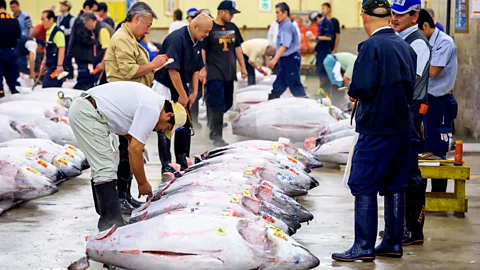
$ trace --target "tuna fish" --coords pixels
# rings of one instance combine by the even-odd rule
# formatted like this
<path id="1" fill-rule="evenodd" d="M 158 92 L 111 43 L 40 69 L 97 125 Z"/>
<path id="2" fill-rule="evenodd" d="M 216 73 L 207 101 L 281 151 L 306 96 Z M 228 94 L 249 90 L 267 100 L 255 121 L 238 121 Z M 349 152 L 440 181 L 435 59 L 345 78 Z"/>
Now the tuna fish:
<path id="1" fill-rule="evenodd" d="M 0 188 L 0 198 L 16 201 L 27 201 L 51 195 L 57 192 L 58 189 L 54 183 L 34 169 L 26 166 L 19 166 L 4 160 L 0 160 Z"/>
<path id="2" fill-rule="evenodd" d="M 243 269 L 310 269 L 319 266 L 319 260 L 313 254 L 282 231 L 273 227 L 266 226 L 262 222 L 246 219 L 189 214 L 190 215 L 166 215 L 118 228 L 113 227 L 108 231 L 89 236 L 87 240 L 86 257 L 70 265 L 69 269 L 76 270 L 88 268 L 88 259 L 114 266 L 130 269 L 144 270 L 153 269 Z"/>
<path id="3" fill-rule="evenodd" d="M 22 122 L 13 119 L 9 117 L 0 115 L 0 143 L 5 141 L 23 138 L 36 138 L 49 139 L 49 137 L 46 133 L 39 129 L 34 126 L 26 124 Z"/>
<path id="4" fill-rule="evenodd" d="M 85 156 L 79 149 L 70 145 L 66 145 L 62 146 L 53 142 L 49 140 L 39 139 L 21 139 L 19 140 L 14 140 L 2 143 L 0 143 L 0 148 L 5 147 L 27 147 L 39 150 L 44 150 L 57 156 L 59 156 L 69 161 L 80 170 L 84 170 L 89 168 L 88 162 L 86 161 Z"/>
<path id="5" fill-rule="evenodd" d="M 2 151 L 9 148 L 0 148 L 0 160 L 6 160 L 17 165 L 22 166 L 27 166 L 39 171 L 39 173 L 48 178 L 50 181 L 55 182 L 62 179 L 66 178 L 66 175 L 59 171 L 58 168 L 54 166 L 50 163 L 42 159 L 36 158 L 32 151 L 31 156 L 25 155 L 21 153 L 16 152 Z"/>
<path id="6" fill-rule="evenodd" d="M 349 152 L 352 145 L 353 140 L 354 136 L 347 136 L 349 137 L 344 137 L 318 146 L 311 150 L 311 153 L 315 155 L 316 158 L 324 162 L 329 162 L 342 164 L 346 164 L 348 159 Z"/>

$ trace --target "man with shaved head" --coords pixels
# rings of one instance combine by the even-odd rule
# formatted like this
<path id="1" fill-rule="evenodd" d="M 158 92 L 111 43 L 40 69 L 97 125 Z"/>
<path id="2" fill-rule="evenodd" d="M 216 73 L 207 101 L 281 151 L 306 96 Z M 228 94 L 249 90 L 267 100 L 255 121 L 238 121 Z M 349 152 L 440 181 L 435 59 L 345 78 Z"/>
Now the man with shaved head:
<path id="1" fill-rule="evenodd" d="M 360 44 L 358 56 L 354 66 L 353 74 L 348 94 L 357 103 L 357 109 L 352 112 L 356 120 L 356 131 L 359 135 L 354 151 L 348 184 L 355 199 L 354 217 L 354 245 L 344 253 L 332 253 L 332 259 L 339 261 L 352 262 L 358 260 L 371 263 L 377 255 L 398 258 L 403 256 L 402 244 L 404 229 L 405 205 L 404 190 L 408 183 L 410 139 L 409 132 L 411 126 L 410 107 L 412 103 L 416 76 L 416 52 L 390 27 L 391 19 L 391 8 L 388 0 L 363 0 L 361 16 L 365 30 L 369 38 Z M 385 230 L 383 241 L 375 248 L 378 220 L 377 193 L 384 197 L 385 204 L 384 208 Z"/>
<path id="2" fill-rule="evenodd" d="M 211 18 L 205 14 L 200 14 L 188 25 L 174 31 L 167 36 L 162 45 L 161 54 L 168 55 L 169 58 L 173 58 L 174 62 L 167 65 L 164 69 L 160 70 L 155 73 L 154 90 L 158 92 L 165 97 L 181 104 L 189 111 L 194 103 L 198 92 L 199 72 L 204 66 L 201 51 L 203 47 L 202 41 L 208 36 L 212 28 L 213 22 Z M 183 128 L 175 132 L 174 151 L 175 149 L 176 162 L 181 165 L 182 170 L 187 168 L 187 158 L 190 154 L 191 134 L 191 122 L 187 121 Z M 170 145 L 171 141 L 167 138 L 163 132 L 158 131 L 158 148 L 160 159 L 162 163 L 162 172 L 175 172 L 168 163 L 171 163 Z M 190 94 L 188 84 L 190 82 L 192 90 Z"/>

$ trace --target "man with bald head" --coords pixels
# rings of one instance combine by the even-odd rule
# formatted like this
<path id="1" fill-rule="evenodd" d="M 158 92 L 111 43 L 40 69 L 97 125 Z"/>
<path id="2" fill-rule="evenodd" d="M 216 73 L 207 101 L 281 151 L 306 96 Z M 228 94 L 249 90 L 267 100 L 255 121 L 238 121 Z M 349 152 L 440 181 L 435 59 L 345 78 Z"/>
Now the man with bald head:
<path id="1" fill-rule="evenodd" d="M 332 259 L 339 261 L 352 262 L 356 260 L 369 261 L 375 260 L 375 256 L 385 256 L 399 258 L 403 256 L 402 244 L 405 212 L 404 190 L 408 183 L 408 156 L 410 148 L 410 139 L 409 135 L 411 120 L 409 107 L 412 103 L 416 76 L 416 53 L 389 25 L 391 21 L 391 8 L 388 0 L 363 0 L 361 13 L 364 29 L 370 38 L 359 44 L 359 52 L 354 67 L 352 79 L 348 92 L 349 96 L 356 101 L 357 109 L 352 114 L 356 121 L 356 131 L 359 135 L 354 151 L 348 184 L 355 199 L 354 229 L 355 239 L 353 246 L 343 253 L 332 253 Z M 378 220 L 377 193 L 384 197 L 385 205 L 384 215 L 385 221 L 385 231 L 383 241 L 375 248 Z"/>
<path id="2" fill-rule="evenodd" d="M 188 25 L 174 31 L 167 36 L 162 44 L 161 53 L 173 58 L 174 62 L 168 65 L 164 69 L 160 70 L 155 73 L 154 90 L 167 98 L 180 103 L 188 110 L 190 110 L 196 99 L 198 92 L 199 72 L 204 66 L 201 51 L 203 47 L 202 41 L 208 36 L 212 28 L 213 22 L 211 18 L 205 14 L 200 14 Z M 191 134 L 191 122 L 187 121 L 183 128 L 175 132 L 175 138 L 174 147 L 176 159 L 176 163 L 181 165 L 182 170 L 187 168 L 187 158 L 190 154 Z M 160 159 L 162 163 L 162 172 L 173 172 L 174 170 L 170 166 L 171 161 L 170 146 L 171 141 L 167 138 L 163 132 L 158 132 L 158 147 Z M 188 82 L 191 86 L 192 91 L 189 94 Z"/>

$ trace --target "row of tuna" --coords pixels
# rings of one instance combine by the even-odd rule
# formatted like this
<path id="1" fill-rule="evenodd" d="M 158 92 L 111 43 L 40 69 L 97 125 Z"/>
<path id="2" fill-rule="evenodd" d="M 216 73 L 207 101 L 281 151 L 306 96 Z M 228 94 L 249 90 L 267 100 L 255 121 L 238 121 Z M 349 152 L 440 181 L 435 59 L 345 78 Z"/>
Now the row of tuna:
<path id="1" fill-rule="evenodd" d="M 291 197 L 305 195 L 320 184 L 309 173 L 311 169 L 323 166 L 312 155 L 304 150 L 293 147 L 287 143 L 268 141 L 245 141 L 220 148 L 195 156 L 195 163 L 185 170 L 171 175 L 171 179 L 160 186 L 143 206 L 133 211 L 129 220 L 130 224 L 120 228 L 112 227 L 110 230 L 87 236 L 86 256 L 70 265 L 69 269 L 85 269 L 89 267 L 89 259 L 111 266 L 129 269 L 310 269 L 319 266 L 319 259 L 306 248 L 291 237 L 304 223 L 313 219 L 313 214 Z"/>
<path id="2" fill-rule="evenodd" d="M 56 144 L 49 140 L 45 139 L 16 139 L 9 141 L 0 143 L 0 214 L 9 207 L 19 202 L 31 200 L 51 195 L 58 191 L 56 184 L 58 184 L 66 179 L 80 175 L 81 171 L 90 167 L 82 151 L 72 145 L 67 144 L 63 146 Z"/>

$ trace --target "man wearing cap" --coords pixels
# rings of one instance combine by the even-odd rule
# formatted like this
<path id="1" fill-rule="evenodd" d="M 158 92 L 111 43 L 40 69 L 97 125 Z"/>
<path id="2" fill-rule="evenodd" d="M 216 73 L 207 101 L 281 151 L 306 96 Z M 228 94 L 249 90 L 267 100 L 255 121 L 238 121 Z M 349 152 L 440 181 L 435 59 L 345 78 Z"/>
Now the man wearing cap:
<path id="1" fill-rule="evenodd" d="M 248 64 L 246 67 L 248 75 L 248 85 L 256 85 L 256 70 L 266 76 L 268 74 L 263 70 L 262 66 L 257 66 L 255 62 L 256 60 L 260 59 L 264 62 L 266 62 L 267 57 L 271 57 L 274 56 L 276 51 L 274 46 L 269 43 L 268 39 L 257 38 L 253 39 L 250 39 L 242 43 L 241 47 L 244 54 L 245 63 Z"/>
<path id="2" fill-rule="evenodd" d="M 171 23 L 168 30 L 168 34 L 169 34 L 176 30 L 181 28 L 187 24 L 184 22 L 183 21 L 183 14 L 181 10 L 180 9 L 176 9 L 173 14 L 174 22 Z"/>
<path id="3" fill-rule="evenodd" d="M 364 0 L 361 15 L 365 31 L 370 38 L 359 44 L 359 53 L 354 67 L 352 80 L 348 93 L 358 104 L 355 117 L 356 123 L 356 131 L 359 135 L 354 151 L 348 184 L 355 199 L 355 228 L 355 240 L 353 246 L 343 253 L 332 253 L 332 259 L 339 261 L 352 262 L 356 260 L 373 261 L 376 255 L 399 258 L 403 256 L 402 242 L 404 231 L 404 189 L 408 184 L 408 156 L 410 148 L 410 110 L 408 105 L 412 103 L 416 74 L 416 55 L 414 50 L 390 28 L 391 10 L 388 0 Z M 375 249 L 378 221 L 377 193 L 384 197 L 385 203 L 384 217 L 385 221 L 385 234 L 382 242 Z"/>
<path id="4" fill-rule="evenodd" d="M 167 65 L 165 69 L 161 69 L 155 73 L 155 78 L 154 89 L 161 94 L 165 96 L 167 100 L 171 98 L 173 101 L 178 102 L 190 110 L 192 105 L 196 100 L 198 92 L 199 72 L 204 66 L 201 51 L 203 46 L 202 41 L 208 36 L 213 24 L 212 20 L 208 15 L 200 14 L 188 25 L 183 27 L 167 36 L 163 42 L 161 52 L 174 59 L 174 62 Z M 191 136 L 191 122 L 187 121 L 181 130 L 175 131 L 174 151 L 175 149 L 176 162 L 180 165 L 182 170 L 188 169 L 187 160 L 190 154 Z M 173 168 L 170 167 L 171 159 L 170 147 L 171 143 L 170 138 L 166 137 L 163 132 L 158 132 L 158 146 L 159 156 L 162 163 L 162 172 L 174 172 Z M 192 84 L 192 90 L 189 94 L 187 83 Z"/>
<path id="5" fill-rule="evenodd" d="M 127 12 L 125 21 L 121 26 L 114 34 L 111 39 L 104 58 L 105 71 L 108 82 L 127 81 L 131 81 L 140 83 L 148 87 L 152 86 L 154 74 L 154 70 L 161 68 L 166 63 L 166 59 L 164 55 L 158 55 L 151 62 L 149 59 L 149 54 L 138 41 L 143 39 L 150 31 L 150 28 L 156 15 L 149 5 L 143 2 L 136 2 Z M 139 202 L 133 199 L 130 194 L 130 190 L 132 178 L 129 162 L 128 142 L 125 137 L 119 135 L 119 153 L 120 159 L 118 173 L 118 187 L 122 209 L 125 214 L 140 206 Z"/>
<path id="6" fill-rule="evenodd" d="M 316 65 L 317 71 L 320 81 L 320 87 L 327 91 L 330 91 L 331 85 L 328 76 L 327 72 L 324 67 L 323 62 L 327 55 L 329 55 L 334 45 L 334 40 L 335 34 L 333 24 L 331 20 L 321 14 L 322 13 L 314 12 L 309 16 L 311 21 L 318 25 L 318 36 L 314 38 L 317 42 L 315 47 L 316 57 Z"/>
<path id="7" fill-rule="evenodd" d="M 435 25 L 433 20 L 426 10 L 421 10 L 418 21 L 419 31 L 428 39 L 432 49 L 432 54 L 429 71 L 428 97 L 429 107 L 424 119 L 425 135 L 426 139 L 424 151 L 430 155 L 436 156 L 442 159 L 446 159 L 446 155 L 449 149 L 449 141 L 452 137 L 453 129 L 453 122 L 456 117 L 458 110 L 458 105 L 452 91 L 454 87 L 458 69 L 457 50 L 454 40 L 448 35 L 438 29 Z M 432 179 L 432 192 L 446 192 L 447 184 L 447 179 Z"/>
<path id="8" fill-rule="evenodd" d="M 429 42 L 418 30 L 417 22 L 421 8 L 421 0 L 415 0 L 397 1 L 393 1 L 392 10 L 392 27 L 398 34 L 402 38 L 408 43 L 415 52 L 417 56 L 417 64 L 415 90 L 413 98 L 413 102 L 410 106 L 410 112 L 412 121 L 412 125 L 410 134 L 411 138 L 411 148 L 409 158 L 410 167 L 409 171 L 408 186 L 405 193 L 406 207 L 406 232 L 403 245 L 418 244 L 423 244 L 423 231 L 425 204 L 425 184 L 422 178 L 420 170 L 418 166 L 418 154 L 423 153 L 424 145 L 422 134 L 422 124 L 427 104 L 427 99 L 429 76 L 429 72 L 431 53 Z"/>
<path id="9" fill-rule="evenodd" d="M 152 195 L 152 188 L 146 177 L 144 167 L 143 152 L 149 136 L 153 130 L 162 130 L 169 139 L 172 135 L 174 130 L 184 125 L 186 118 L 185 109 L 180 104 L 168 101 L 162 96 L 154 92 L 151 88 L 136 82 L 114 82 L 95 87 L 83 93 L 79 98 L 75 99 L 69 110 L 69 121 L 75 136 L 82 150 L 85 154 L 91 166 L 91 172 L 94 184 L 93 193 L 96 210 L 100 217 L 97 227 L 101 231 L 105 230 L 114 225 L 118 227 L 126 224 L 122 217 L 119 198 L 117 191 L 117 162 L 109 141 L 109 132 L 125 137 L 129 141 L 128 152 L 130 159 L 130 166 L 138 184 L 139 196 L 146 195 Z"/>
<path id="10" fill-rule="evenodd" d="M 207 109 L 211 111 L 210 115 L 210 138 L 215 146 L 225 146 L 226 144 L 222 137 L 223 129 L 223 114 L 230 109 L 233 104 L 233 98 L 234 82 L 236 79 L 236 60 L 240 65 L 241 73 L 243 78 L 247 77 L 247 73 L 241 46 L 243 39 L 237 26 L 231 22 L 234 15 L 240 13 L 236 8 L 236 2 L 224 0 L 218 6 L 218 11 L 217 16 L 214 20 L 212 29 L 208 37 L 204 43 L 204 48 L 202 52 L 207 73 L 207 86 L 208 90 L 206 94 L 207 104 Z"/>
<path id="11" fill-rule="evenodd" d="M 300 49 L 300 41 L 294 26 L 290 18 L 290 8 L 284 1 L 276 5 L 276 16 L 279 23 L 279 31 L 276 44 L 276 54 L 267 66 L 272 70 L 276 64 L 279 63 L 279 69 L 273 87 L 272 92 L 269 96 L 269 99 L 273 99 L 278 98 L 289 88 L 293 96 L 298 97 L 305 97 L 306 95 L 305 90 L 300 79 L 300 69 L 301 59 L 299 51 Z"/>
<path id="12" fill-rule="evenodd" d="M 70 11 L 73 5 L 68 1 L 61 1 L 60 4 L 60 14 L 57 18 L 57 24 L 63 32 L 65 36 L 65 50 L 64 69 L 69 72 L 68 78 L 73 78 L 74 76 L 73 68 L 72 63 L 72 57 L 68 53 L 68 48 L 73 26 L 75 21 L 75 17 L 70 14 Z"/>
<path id="13" fill-rule="evenodd" d="M 188 23 L 192 23 L 191 22 L 195 17 L 197 14 L 198 10 L 195 8 L 191 8 L 187 10 L 187 15 L 186 20 L 187 18 Z"/>

